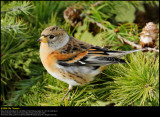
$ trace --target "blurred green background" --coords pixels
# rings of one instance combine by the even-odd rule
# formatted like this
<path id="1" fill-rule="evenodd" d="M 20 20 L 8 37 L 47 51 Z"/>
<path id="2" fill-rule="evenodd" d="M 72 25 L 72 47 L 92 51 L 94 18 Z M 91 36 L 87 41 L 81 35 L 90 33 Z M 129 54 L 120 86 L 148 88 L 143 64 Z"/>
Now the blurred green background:
<path id="1" fill-rule="evenodd" d="M 117 34 L 127 39 L 136 43 L 139 43 L 139 34 L 147 22 L 154 22 L 159 29 L 159 1 L 88 1 L 1 1 L 1 103 L 5 106 L 159 106 L 159 54 L 155 52 L 139 52 L 135 54 L 131 54 L 124 57 L 129 63 L 121 65 L 120 64 L 108 66 L 104 72 L 98 75 L 94 81 L 88 85 L 77 87 L 70 93 L 71 101 L 67 101 L 67 97 L 64 101 L 61 100 L 68 89 L 68 84 L 58 80 L 49 75 L 42 65 L 39 56 L 39 47 L 40 45 L 37 40 L 44 29 L 49 26 L 58 26 L 67 31 L 69 35 L 86 42 L 94 45 L 103 46 L 116 50 L 129 50 L 133 49 L 132 47 L 123 43 L 116 38 Z M 156 45 L 159 47 L 159 37 Z"/>

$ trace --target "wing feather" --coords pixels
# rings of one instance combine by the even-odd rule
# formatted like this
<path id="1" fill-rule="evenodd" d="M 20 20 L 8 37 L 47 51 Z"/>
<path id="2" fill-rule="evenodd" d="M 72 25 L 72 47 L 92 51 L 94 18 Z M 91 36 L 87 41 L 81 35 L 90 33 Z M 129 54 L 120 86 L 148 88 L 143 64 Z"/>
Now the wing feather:
<path id="1" fill-rule="evenodd" d="M 70 40 L 66 46 L 61 49 L 58 54 L 56 58 L 57 58 L 59 64 L 65 66 L 98 66 L 112 64 L 121 63 L 125 63 L 125 60 L 121 59 L 115 56 L 124 52 L 120 51 L 118 51 L 110 50 L 106 48 L 104 48 L 97 46 L 90 45 L 86 43 L 76 39 L 72 37 L 71 36 Z M 71 47 L 68 47 L 69 46 Z"/>

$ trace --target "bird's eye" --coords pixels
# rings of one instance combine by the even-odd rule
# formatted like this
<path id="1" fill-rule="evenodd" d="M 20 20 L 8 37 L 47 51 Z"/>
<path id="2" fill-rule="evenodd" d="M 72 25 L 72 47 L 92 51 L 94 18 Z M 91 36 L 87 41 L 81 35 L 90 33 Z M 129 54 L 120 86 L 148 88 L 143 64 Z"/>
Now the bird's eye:
<path id="1" fill-rule="evenodd" d="M 54 35 L 50 35 L 50 39 L 53 39 L 55 36 Z"/>

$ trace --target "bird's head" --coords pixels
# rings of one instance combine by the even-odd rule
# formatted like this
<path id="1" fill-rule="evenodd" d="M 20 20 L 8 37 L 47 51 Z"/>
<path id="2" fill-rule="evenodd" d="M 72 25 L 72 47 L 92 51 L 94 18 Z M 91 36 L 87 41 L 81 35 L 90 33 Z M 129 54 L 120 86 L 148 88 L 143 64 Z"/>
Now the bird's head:
<path id="1" fill-rule="evenodd" d="M 56 50 L 62 47 L 67 44 L 68 40 L 69 42 L 69 37 L 67 33 L 62 29 L 56 26 L 51 26 L 49 27 L 48 27 L 42 31 L 41 36 L 38 40 L 39 41 L 42 43 L 48 44 L 48 45 L 52 50 Z"/>

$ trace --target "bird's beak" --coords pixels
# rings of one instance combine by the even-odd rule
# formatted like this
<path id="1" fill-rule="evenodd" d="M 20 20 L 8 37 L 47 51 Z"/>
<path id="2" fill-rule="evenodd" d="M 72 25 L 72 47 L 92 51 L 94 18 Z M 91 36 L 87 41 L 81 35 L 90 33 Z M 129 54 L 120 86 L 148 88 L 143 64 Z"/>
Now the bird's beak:
<path id="1" fill-rule="evenodd" d="M 46 43 L 48 42 L 46 38 L 43 36 L 41 36 L 37 41 L 41 42 Z"/>

